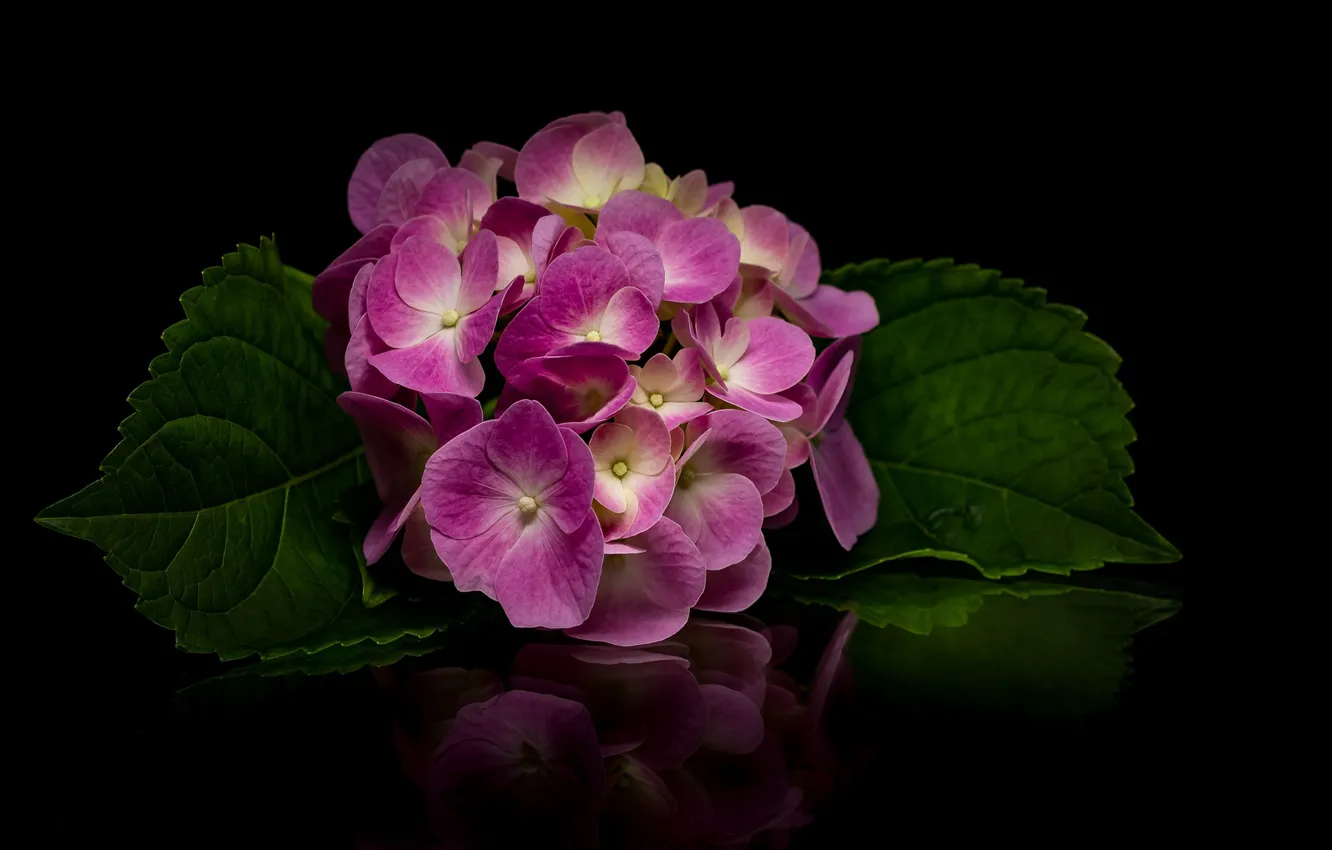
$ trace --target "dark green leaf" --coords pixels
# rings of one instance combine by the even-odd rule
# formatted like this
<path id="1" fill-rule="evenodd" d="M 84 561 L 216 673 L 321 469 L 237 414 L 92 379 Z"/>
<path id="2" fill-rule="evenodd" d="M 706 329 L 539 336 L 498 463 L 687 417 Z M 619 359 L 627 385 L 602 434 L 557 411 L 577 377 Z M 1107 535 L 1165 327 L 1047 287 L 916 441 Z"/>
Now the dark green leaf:
<path id="1" fill-rule="evenodd" d="M 105 477 L 40 513 L 39 523 L 96 544 L 107 552 L 106 560 L 139 595 L 138 609 L 155 622 L 175 630 L 179 647 L 234 658 L 257 652 L 267 657 L 369 640 L 382 644 L 409 634 L 425 638 L 440 625 L 438 614 L 423 606 L 385 604 L 370 611 L 361 601 L 362 583 L 346 525 L 332 519 L 339 494 L 368 478 L 358 433 L 335 401 L 345 384 L 328 371 L 321 341 L 323 324 L 310 308 L 310 276 L 283 267 L 271 240 L 256 248 L 242 245 L 180 298 L 187 318 L 164 333 L 168 351 L 151 362 L 151 378 L 129 396 L 135 412 L 120 425 L 123 440 L 101 464 Z"/>
<path id="2" fill-rule="evenodd" d="M 1157 563 L 1178 560 L 1179 552 L 1131 510 L 1133 502 L 1124 480 L 1133 470 L 1126 447 L 1136 436 L 1124 416 L 1133 405 L 1115 375 L 1120 359 L 1104 342 L 1081 330 L 1086 316 L 1073 308 L 1045 303 L 1045 292 L 975 266 L 956 266 L 949 260 L 892 262 L 878 260 L 833 271 L 826 281 L 846 289 L 867 289 L 876 299 L 882 324 L 866 336 L 848 417 L 865 449 L 882 492 L 878 522 L 847 557 L 828 560 L 806 575 L 840 576 L 900 557 L 928 556 L 967 561 L 991 577 L 1035 570 L 1063 574 L 1112 562 Z"/>

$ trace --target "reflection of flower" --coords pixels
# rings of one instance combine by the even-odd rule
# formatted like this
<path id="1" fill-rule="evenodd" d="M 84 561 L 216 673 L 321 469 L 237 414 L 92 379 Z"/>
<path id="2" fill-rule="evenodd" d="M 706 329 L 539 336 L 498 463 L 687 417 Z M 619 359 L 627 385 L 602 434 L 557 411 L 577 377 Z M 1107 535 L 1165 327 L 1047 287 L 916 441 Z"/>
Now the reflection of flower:
<path id="1" fill-rule="evenodd" d="M 523 647 L 514 657 L 503 693 L 498 679 L 486 672 L 448 668 L 416 674 L 400 686 L 403 710 L 396 729 L 404 768 L 424 794 L 433 832 L 444 847 L 510 847 L 538 841 L 545 847 L 740 847 L 762 835 L 765 846 L 783 846 L 785 832 L 806 823 L 831 782 L 831 751 L 817 726 L 821 709 L 802 703 L 800 685 L 774 665 L 784 661 L 795 644 L 794 630 L 718 622 L 694 617 L 670 640 L 640 648 L 534 643 Z M 825 699 L 845 642 L 834 635 L 811 690 Z"/>

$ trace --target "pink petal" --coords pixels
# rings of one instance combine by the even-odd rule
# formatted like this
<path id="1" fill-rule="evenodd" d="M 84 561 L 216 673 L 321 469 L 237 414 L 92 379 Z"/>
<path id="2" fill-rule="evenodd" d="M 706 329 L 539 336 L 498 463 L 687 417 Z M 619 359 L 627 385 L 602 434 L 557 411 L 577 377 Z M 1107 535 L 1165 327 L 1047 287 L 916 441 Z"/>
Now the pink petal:
<path id="1" fill-rule="evenodd" d="M 748 323 L 744 320 L 731 319 L 726 323 L 725 331 L 709 346 L 713 360 L 720 369 L 730 370 L 746 351 L 749 345 L 749 332 Z M 711 304 L 707 304 L 707 316 L 711 317 L 714 313 Z M 726 380 L 731 380 L 729 373 Z M 710 329 L 707 334 L 712 335 Z"/>
<path id="2" fill-rule="evenodd" d="M 635 646 L 667 639 L 685 625 L 690 607 L 699 599 L 705 585 L 705 570 L 698 551 L 679 526 L 669 520 L 663 520 L 629 542 L 644 549 L 641 554 L 609 556 L 604 565 L 593 608 L 585 623 L 567 631 L 570 636 L 622 646 Z"/>
<path id="3" fill-rule="evenodd" d="M 797 418 L 779 426 L 785 432 L 789 430 L 802 438 L 817 432 L 820 426 L 819 401 L 816 391 L 807 383 L 803 381 L 777 394 L 801 405 L 803 413 Z M 788 468 L 798 467 L 799 462 L 792 458 L 788 458 Z M 794 445 L 793 435 L 787 434 L 788 444 Z"/>
<path id="4" fill-rule="evenodd" d="M 720 386 L 725 387 L 725 382 L 721 378 L 716 365 L 713 361 L 708 349 L 703 346 L 698 338 L 696 328 L 689 312 L 681 309 L 673 318 L 671 322 L 672 331 L 680 343 L 685 349 L 698 352 L 699 363 L 708 376 Z M 707 305 L 700 305 L 699 309 Z"/>
<path id="5" fill-rule="evenodd" d="M 503 516 L 518 514 L 518 501 L 524 494 L 509 478 L 493 466 L 486 452 L 486 444 L 498 423 L 493 419 L 467 430 L 436 451 L 426 464 L 421 483 L 421 497 L 431 527 L 452 539 L 463 540 L 478 536 L 496 524 Z M 441 555 L 456 573 L 455 565 L 441 549 Z"/>
<path id="6" fill-rule="evenodd" d="M 463 315 L 475 312 L 487 303 L 495 291 L 498 280 L 498 245 L 495 235 L 487 231 L 480 231 L 470 241 L 463 255 L 460 290 L 456 309 Z"/>
<path id="7" fill-rule="evenodd" d="M 528 254 L 532 254 L 533 231 L 540 220 L 551 215 L 547 209 L 537 204 L 514 197 L 505 197 L 498 200 L 487 210 L 481 222 L 481 229 L 493 232 L 496 236 L 505 237 L 512 240 Z"/>
<path id="8" fill-rule="evenodd" d="M 353 280 L 349 293 L 347 306 L 348 326 L 353 329 L 365 314 L 366 310 L 366 299 L 370 281 L 377 263 L 373 262 L 368 262 L 359 269 Z"/>
<path id="9" fill-rule="evenodd" d="M 783 512 L 794 502 L 796 494 L 794 478 L 790 469 L 784 469 L 777 483 L 771 490 L 763 494 L 763 501 L 765 518 L 774 516 Z"/>
<path id="10" fill-rule="evenodd" d="M 752 482 L 744 476 L 730 473 L 699 474 L 687 487 L 678 486 L 664 516 L 678 523 L 698 548 L 708 570 L 717 570 L 739 562 L 753 550 L 761 535 L 760 528 L 763 521 L 762 498 Z"/>
<path id="11" fill-rule="evenodd" d="M 787 255 L 789 238 L 787 218 L 781 213 L 771 207 L 757 205 L 745 207 L 739 211 L 743 226 L 740 262 L 775 273 L 782 269 Z"/>
<path id="12" fill-rule="evenodd" d="M 375 223 L 375 211 L 381 194 L 389 178 L 406 162 L 423 159 L 431 161 L 436 168 L 448 166 L 448 162 L 444 155 L 432 141 L 416 134 L 398 134 L 377 141 L 361 155 L 354 169 L 348 185 L 348 208 L 353 225 L 362 233 L 370 231 Z"/>
<path id="13" fill-rule="evenodd" d="M 337 402 L 354 420 L 365 444 L 367 462 L 375 479 L 377 492 L 383 502 L 396 501 L 403 504 L 417 490 L 422 469 L 427 459 L 436 449 L 437 442 L 428 422 L 409 409 L 383 398 L 353 391 L 341 393 Z"/>
<path id="14" fill-rule="evenodd" d="M 384 398 L 391 399 L 397 392 L 399 388 L 369 363 L 369 357 L 388 350 L 389 346 L 376 335 L 371 327 L 368 317 L 363 316 L 357 323 L 348 342 L 344 357 L 344 364 L 350 385 L 354 391 Z"/>
<path id="15" fill-rule="evenodd" d="M 725 290 L 737 274 L 741 245 L 723 224 L 714 220 L 701 218 L 681 221 L 667 227 L 656 242 L 665 271 L 663 299 L 676 303 L 695 304 L 707 301 Z"/>
<path id="16" fill-rule="evenodd" d="M 376 265 L 366 292 L 366 313 L 377 336 L 391 346 L 402 347 L 417 344 L 427 339 L 440 329 L 440 321 L 438 313 L 416 309 L 405 302 L 398 293 L 395 282 L 396 272 L 400 257 L 396 254 L 384 258 Z"/>
<path id="17" fill-rule="evenodd" d="M 540 401 L 562 425 L 579 433 L 613 416 L 627 403 L 633 392 L 635 384 L 624 361 L 616 357 L 604 355 L 570 355 L 545 357 L 524 362 L 512 374 L 506 387 L 512 394 Z M 501 396 L 500 408 L 506 404 Z"/>
<path id="18" fill-rule="evenodd" d="M 452 581 L 452 575 L 436 551 L 431 535 L 431 530 L 425 515 L 424 508 L 418 503 L 407 518 L 404 528 L 401 556 L 405 564 L 413 573 L 427 579 L 438 581 Z"/>
<path id="19" fill-rule="evenodd" d="M 570 225 L 560 215 L 548 215 L 539 220 L 533 231 L 531 252 L 538 280 L 543 277 L 546 268 L 552 260 L 572 250 L 572 245 L 581 238 L 581 233 L 577 228 Z"/>
<path id="20" fill-rule="evenodd" d="M 564 436 L 549 413 L 538 403 L 523 399 L 514 404 L 498 417 L 486 445 L 486 454 L 494 468 L 509 478 L 524 494 L 536 496 L 565 475 L 569 465 L 569 453 Z M 590 504 L 590 481 L 588 481 L 588 502 Z M 583 518 L 579 510 L 578 523 Z"/>
<path id="21" fill-rule="evenodd" d="M 443 219 L 434 215 L 422 215 L 411 218 L 398 228 L 392 240 L 392 249 L 396 250 L 409 239 L 418 238 L 445 246 L 456 255 L 461 252 L 465 244 L 465 239 L 460 240 L 449 228 Z"/>
<path id="22" fill-rule="evenodd" d="M 676 375 L 676 380 L 664 393 L 666 400 L 676 402 L 696 401 L 702 398 L 705 386 L 704 373 L 701 364 L 701 352 L 696 349 L 681 349 L 675 356 L 672 362 Z"/>
<path id="23" fill-rule="evenodd" d="M 565 533 L 552 521 L 546 520 L 539 511 L 537 521 L 529 523 L 524 532 L 499 564 L 494 581 L 496 597 L 512 625 L 518 628 L 571 628 L 584 622 L 591 611 L 602 569 L 603 542 L 598 521 L 589 504 L 583 523 L 571 533 Z"/>
<path id="24" fill-rule="evenodd" d="M 642 183 L 646 163 L 641 149 L 631 133 L 623 124 L 611 123 L 591 131 L 575 144 L 572 154 L 572 171 L 586 196 L 572 205 L 599 209 L 617 192 L 636 189 Z"/>
<path id="25" fill-rule="evenodd" d="M 492 599 L 496 598 L 495 577 L 504 558 L 522 536 L 524 524 L 516 509 L 497 518 L 491 526 L 475 536 L 463 539 L 455 539 L 440 532 L 437 526 L 431 521 L 431 539 L 438 555 L 449 571 L 456 589 L 460 592 L 478 591 Z M 423 499 L 428 519 L 431 515 L 429 503 Z"/>
<path id="26" fill-rule="evenodd" d="M 854 383 L 856 366 L 859 360 L 861 347 L 861 338 L 857 336 L 848 336 L 835 341 L 818 356 L 806 379 L 807 384 L 822 396 L 822 391 L 834 369 L 839 365 L 845 354 L 849 352 L 854 355 L 846 389 L 841 393 L 823 427 L 834 427 L 842 421 L 850 399 L 850 388 Z"/>
<path id="27" fill-rule="evenodd" d="M 715 684 L 701 684 L 700 689 L 703 695 L 707 713 L 706 727 L 704 743 L 710 750 L 732 754 L 744 754 L 754 751 L 763 741 L 766 727 L 758 706 L 746 695 L 725 685 Z M 726 571 L 708 573 L 709 580 L 724 575 Z"/>
<path id="28" fill-rule="evenodd" d="M 777 422 L 788 422 L 795 419 L 801 415 L 802 409 L 800 405 L 779 395 L 767 395 L 756 393 L 734 384 L 725 389 L 715 385 L 708 388 L 709 393 L 720 400 L 741 409 Z"/>
<path id="29" fill-rule="evenodd" d="M 759 394 L 778 393 L 796 384 L 807 374 L 814 360 L 815 354 L 812 342 L 807 333 L 777 318 L 760 318 L 747 321 L 749 340 L 742 356 L 730 368 L 727 381 Z"/>
<path id="30" fill-rule="evenodd" d="M 403 164 L 391 175 L 379 197 L 375 208 L 374 219 L 376 224 L 400 225 L 413 217 L 424 188 L 441 167 L 429 159 L 416 159 Z"/>
<path id="31" fill-rule="evenodd" d="M 568 462 L 564 473 L 555 481 L 535 495 L 542 515 L 550 517 L 562 531 L 568 534 L 574 533 L 581 525 L 593 501 L 594 463 L 592 455 L 587 445 L 567 428 L 557 428 L 566 446 Z"/>
<path id="32" fill-rule="evenodd" d="M 743 475 L 753 482 L 760 493 L 765 493 L 775 487 L 785 467 L 787 444 L 778 428 L 759 416 L 740 410 L 719 410 L 688 424 L 686 435 L 693 450 L 688 461 L 698 473 L 722 472 Z M 705 445 L 702 437 L 706 432 L 707 437 Z"/>
<path id="33" fill-rule="evenodd" d="M 459 332 L 458 343 L 458 355 L 465 362 L 472 361 L 488 347 L 493 336 L 500 310 L 506 299 L 506 293 L 497 293 L 478 310 L 462 317 L 457 326 Z"/>
<path id="34" fill-rule="evenodd" d="M 704 207 L 701 215 L 707 215 L 713 213 L 720 205 L 723 200 L 731 197 L 734 191 L 734 183 L 730 181 L 725 181 L 720 183 L 709 185 Z"/>
<path id="35" fill-rule="evenodd" d="M 676 478 L 674 463 L 667 457 L 667 465 L 660 471 L 652 475 L 632 472 L 625 477 L 625 488 L 630 494 L 634 508 L 631 521 L 622 536 L 633 536 L 653 528 L 663 516 L 675 490 Z"/>
<path id="36" fill-rule="evenodd" d="M 772 563 L 771 555 L 761 535 L 757 544 L 751 553 L 740 562 L 719 571 L 710 572 L 707 577 L 707 587 L 695 607 L 701 610 L 732 613 L 745 610 L 760 598 L 767 585 Z"/>
<path id="37" fill-rule="evenodd" d="M 406 388 L 425 393 L 453 393 L 471 397 L 477 396 L 484 386 L 485 377 L 480 361 L 476 359 L 463 363 L 459 358 L 457 347 L 457 328 L 441 330 L 422 342 L 408 347 L 393 349 L 371 356 L 370 363 L 390 380 Z"/>
<path id="38" fill-rule="evenodd" d="M 511 183 L 514 179 L 514 172 L 519 152 L 515 149 L 506 145 L 485 141 L 479 141 L 472 146 L 471 150 L 476 152 L 490 159 L 499 159 L 501 164 L 498 170 L 498 175 Z"/>
<path id="39" fill-rule="evenodd" d="M 783 289 L 796 298 L 805 298 L 814 292 L 821 274 L 821 265 L 817 245 L 805 229 L 791 222 L 789 226 L 790 239 L 787 256 L 779 277 Z"/>
<path id="40" fill-rule="evenodd" d="M 606 555 L 619 554 L 640 554 L 646 550 L 642 547 L 627 543 L 623 541 L 608 542 L 605 543 L 604 550 Z"/>
<path id="41" fill-rule="evenodd" d="M 831 286 L 820 285 L 810 297 L 797 300 L 778 288 L 774 293 L 779 307 L 793 322 L 810 333 L 821 337 L 836 338 L 865 333 L 879 325 L 877 306 L 872 296 L 862 291 L 844 291 Z"/>
<path id="42" fill-rule="evenodd" d="M 817 416 L 808 432 L 811 437 L 820 433 L 826 426 L 846 395 L 854 362 L 855 354 L 847 350 L 820 390 L 816 404 Z"/>
<path id="43" fill-rule="evenodd" d="M 671 200 L 684 214 L 691 217 L 700 215 L 706 207 L 708 188 L 705 172 L 698 168 L 681 176 L 674 181 L 674 189 Z"/>
<path id="44" fill-rule="evenodd" d="M 377 260 L 389 252 L 396 228 L 390 225 L 382 225 L 372 229 L 328 265 L 323 272 L 316 276 L 312 284 L 312 298 L 316 312 L 329 321 L 335 323 L 345 321 L 348 302 L 348 293 L 356 274 L 367 261 Z M 354 323 L 347 323 L 349 329 Z"/>
<path id="45" fill-rule="evenodd" d="M 663 470 L 671 460 L 669 431 L 660 418 L 643 408 L 625 407 L 616 415 L 616 422 L 628 427 L 633 437 L 626 459 L 631 470 L 644 475 L 654 475 Z"/>
<path id="46" fill-rule="evenodd" d="M 639 191 L 625 191 L 617 194 L 606 202 L 598 217 L 598 235 L 622 231 L 628 231 L 644 237 L 652 244 L 656 244 L 668 226 L 683 220 L 683 215 L 671 202 Z"/>
<path id="47" fill-rule="evenodd" d="M 552 260 L 541 278 L 541 314 L 546 323 L 555 329 L 582 335 L 598 328 L 601 318 L 612 296 L 618 291 L 629 286 L 629 279 L 624 264 L 609 252 L 597 247 L 580 249 Z"/>
<path id="48" fill-rule="evenodd" d="M 765 519 L 763 525 L 763 529 L 778 529 L 789 525 L 796 519 L 799 509 L 798 499 L 794 499 L 791 504 L 784 510 L 779 513 Z"/>
<path id="49" fill-rule="evenodd" d="M 420 196 L 412 215 L 433 215 L 441 219 L 460 244 L 466 243 L 472 231 L 473 221 L 482 219 L 492 200 L 489 188 L 482 179 L 470 171 L 460 168 L 440 169 L 422 188 Z"/>
<path id="50" fill-rule="evenodd" d="M 796 468 L 802 465 L 808 460 L 811 450 L 810 440 L 800 428 L 796 427 L 796 422 L 777 425 L 787 442 L 787 450 L 785 464 L 788 470 Z M 805 385 L 801 384 L 796 387 L 805 387 Z"/>
<path id="51" fill-rule="evenodd" d="M 454 394 L 444 393 L 432 394 L 422 394 L 422 401 L 426 409 L 432 429 L 438 444 L 442 447 L 461 434 L 482 422 L 484 417 L 480 403 L 475 398 Z"/>
<path id="52" fill-rule="evenodd" d="M 763 279 L 752 279 L 744 279 L 738 296 L 732 307 L 731 313 L 733 317 L 750 319 L 755 318 L 772 316 L 775 298 L 775 287 Z"/>
<path id="53" fill-rule="evenodd" d="M 456 256 L 447 246 L 415 236 L 402 245 L 395 254 L 398 260 L 394 278 L 396 293 L 410 307 L 435 314 L 458 309 L 462 282 L 460 267 Z"/>
<path id="54" fill-rule="evenodd" d="M 650 241 L 636 233 L 625 231 L 603 234 L 599 232 L 597 242 L 623 263 L 629 276 L 630 285 L 640 290 L 647 296 L 655 309 L 662 301 L 666 277 L 662 259 Z"/>
<path id="55" fill-rule="evenodd" d="M 668 428 L 677 428 L 699 417 L 712 412 L 713 408 L 709 402 L 667 402 L 655 409 L 656 414 L 660 416 Z"/>
<path id="56" fill-rule="evenodd" d="M 629 286 L 614 293 L 609 300 L 597 326 L 602 342 L 612 345 L 628 353 L 636 360 L 655 340 L 660 328 L 660 322 L 647 295 L 633 287 Z"/>
<path id="57" fill-rule="evenodd" d="M 497 197 L 497 176 L 502 163 L 501 159 L 488 157 L 481 153 L 472 149 L 467 149 L 460 158 L 458 167 L 471 172 L 481 179 L 487 188 L 489 197 L 493 198 Z"/>
<path id="58" fill-rule="evenodd" d="M 577 342 L 582 338 L 574 334 L 551 328 L 542 317 L 542 295 L 526 303 L 501 334 L 494 352 L 495 363 L 501 374 L 509 381 L 526 363 L 540 358 L 560 348 Z"/>
<path id="59" fill-rule="evenodd" d="M 843 422 L 836 427 L 824 431 L 821 439 L 814 445 L 811 463 L 816 483 L 830 524 L 840 544 L 849 552 L 860 535 L 869 531 L 877 520 L 880 493 L 869 462 L 849 423 Z"/>
<path id="60" fill-rule="evenodd" d="M 548 199 L 567 205 L 576 206 L 582 202 L 584 194 L 574 173 L 572 161 L 574 148 L 587 131 L 577 126 L 561 125 L 548 128 L 532 136 L 520 151 L 515 168 L 515 181 L 520 197 L 537 201 Z"/>

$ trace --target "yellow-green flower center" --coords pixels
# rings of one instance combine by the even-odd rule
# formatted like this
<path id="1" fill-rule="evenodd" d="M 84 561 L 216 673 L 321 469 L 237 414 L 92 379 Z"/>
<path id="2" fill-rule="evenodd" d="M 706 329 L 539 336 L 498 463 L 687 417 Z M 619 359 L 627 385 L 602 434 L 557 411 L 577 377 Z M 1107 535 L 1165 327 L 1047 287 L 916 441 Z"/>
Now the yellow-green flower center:
<path id="1" fill-rule="evenodd" d="M 458 322 L 460 318 L 458 311 L 454 310 L 447 310 L 441 316 L 441 324 L 443 328 L 450 328 L 455 326 Z"/>
<path id="2" fill-rule="evenodd" d="M 525 513 L 534 513 L 537 509 L 538 505 L 535 499 L 529 496 L 523 496 L 518 501 L 518 508 Z"/>
<path id="3" fill-rule="evenodd" d="M 692 467 L 687 466 L 682 470 L 678 482 L 678 486 L 685 489 L 689 488 L 694 481 L 696 474 Z"/>
<path id="4" fill-rule="evenodd" d="M 652 393 L 649 397 L 650 404 L 654 407 L 661 407 L 664 403 L 664 396 L 660 393 Z"/>
<path id="5" fill-rule="evenodd" d="M 594 342 L 601 341 L 602 337 L 598 330 L 593 330 L 586 333 L 585 338 L 588 341 Z"/>
<path id="6" fill-rule="evenodd" d="M 618 461 L 613 464 L 611 470 L 615 476 L 622 477 L 626 475 L 628 471 L 628 465 L 623 461 Z"/>
<path id="7" fill-rule="evenodd" d="M 717 369 L 718 374 L 723 381 L 729 380 L 729 371 L 728 367 L 724 365 L 718 364 Z"/>

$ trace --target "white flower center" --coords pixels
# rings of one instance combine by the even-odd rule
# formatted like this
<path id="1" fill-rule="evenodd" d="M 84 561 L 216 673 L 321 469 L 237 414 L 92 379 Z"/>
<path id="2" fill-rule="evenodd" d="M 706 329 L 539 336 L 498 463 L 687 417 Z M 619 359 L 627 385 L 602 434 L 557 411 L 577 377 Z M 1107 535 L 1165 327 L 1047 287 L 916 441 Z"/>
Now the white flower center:
<path id="1" fill-rule="evenodd" d="M 529 496 L 523 496 L 518 501 L 518 508 L 525 513 L 532 513 L 536 511 L 538 507 L 538 505 L 535 499 Z"/>
<path id="2" fill-rule="evenodd" d="M 602 337 L 598 330 L 593 330 L 588 332 L 585 336 L 586 341 L 596 342 L 601 341 Z"/>
<path id="3" fill-rule="evenodd" d="M 455 326 L 458 322 L 460 318 L 458 311 L 454 310 L 447 310 L 441 316 L 441 324 L 443 328 L 450 328 Z"/>
<path id="4" fill-rule="evenodd" d="M 623 461 L 618 461 L 611 466 L 611 470 L 615 476 L 622 477 L 626 475 L 628 471 L 628 465 Z"/>
<path id="5" fill-rule="evenodd" d="M 654 407 L 661 407 L 664 403 L 664 396 L 660 393 L 652 393 L 649 397 L 650 404 Z"/>

